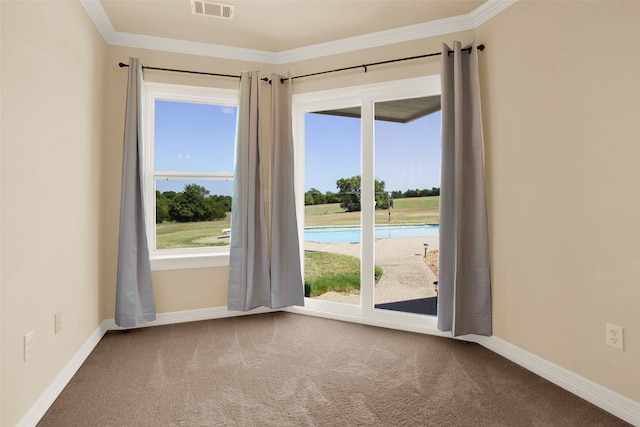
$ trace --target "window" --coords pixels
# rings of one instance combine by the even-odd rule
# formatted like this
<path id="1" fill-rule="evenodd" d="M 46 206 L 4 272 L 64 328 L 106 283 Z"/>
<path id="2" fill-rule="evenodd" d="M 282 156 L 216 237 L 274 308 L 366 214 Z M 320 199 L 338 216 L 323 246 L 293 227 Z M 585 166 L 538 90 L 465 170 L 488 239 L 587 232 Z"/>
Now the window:
<path id="1" fill-rule="evenodd" d="M 207 267 L 228 265 L 237 108 L 237 91 L 218 89 L 147 83 L 145 87 L 145 135 L 144 166 L 147 233 L 152 270 Z"/>

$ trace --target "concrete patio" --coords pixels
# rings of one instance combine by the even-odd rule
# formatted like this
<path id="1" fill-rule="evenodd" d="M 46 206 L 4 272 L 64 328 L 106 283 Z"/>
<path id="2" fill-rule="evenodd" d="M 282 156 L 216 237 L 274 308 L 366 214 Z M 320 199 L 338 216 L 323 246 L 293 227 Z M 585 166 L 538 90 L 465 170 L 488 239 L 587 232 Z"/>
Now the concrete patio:
<path id="1" fill-rule="evenodd" d="M 380 239 L 375 240 L 375 263 L 383 269 L 384 273 L 382 277 L 375 287 L 375 304 L 431 297 L 436 296 L 435 287 L 433 283 L 436 279 L 435 274 L 427 267 L 424 257 L 425 253 L 424 244 L 428 244 L 428 251 L 439 250 L 439 237 L 407 237 Z M 360 243 L 327 243 L 305 242 L 305 250 L 327 252 L 360 257 Z M 329 292 L 317 297 L 318 299 L 353 304 L 360 304 L 360 293 L 350 293 Z"/>

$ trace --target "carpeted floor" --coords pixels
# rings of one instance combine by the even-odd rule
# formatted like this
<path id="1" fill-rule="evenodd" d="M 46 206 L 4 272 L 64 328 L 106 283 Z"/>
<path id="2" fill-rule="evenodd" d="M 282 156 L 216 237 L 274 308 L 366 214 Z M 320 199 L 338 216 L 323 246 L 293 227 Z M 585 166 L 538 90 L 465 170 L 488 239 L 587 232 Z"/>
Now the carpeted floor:
<path id="1" fill-rule="evenodd" d="M 41 421 L 39 426 L 423 426 L 622 426 L 628 424 L 476 344 L 443 338 L 281 312 L 138 329 L 128 332 L 109 332 L 101 341 Z"/>

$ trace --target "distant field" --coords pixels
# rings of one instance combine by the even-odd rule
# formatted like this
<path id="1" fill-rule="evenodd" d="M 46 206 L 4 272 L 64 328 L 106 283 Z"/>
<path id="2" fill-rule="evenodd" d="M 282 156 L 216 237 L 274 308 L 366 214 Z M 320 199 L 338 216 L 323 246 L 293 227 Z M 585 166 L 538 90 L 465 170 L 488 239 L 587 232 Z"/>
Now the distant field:
<path id="1" fill-rule="evenodd" d="M 423 223 L 435 224 L 439 224 L 439 196 L 431 196 L 429 197 L 409 198 L 395 199 L 393 208 L 389 210 L 376 210 L 376 223 L 381 224 L 425 224 Z M 330 204 L 305 206 L 305 226 L 314 226 L 355 225 L 360 224 L 360 212 L 354 212 L 348 213 L 343 211 L 337 203 Z"/>
<path id="2" fill-rule="evenodd" d="M 229 246 L 229 238 L 215 239 L 211 239 L 211 241 L 197 242 L 201 239 L 212 238 L 225 235 L 221 230 L 230 228 L 230 212 L 225 220 L 207 221 L 186 223 L 170 222 L 165 222 L 160 224 L 156 224 L 156 249 L 163 249 L 190 248 L 199 247 L 222 246 Z"/>
<path id="3" fill-rule="evenodd" d="M 229 238 L 216 238 L 225 234 L 221 231 L 230 227 L 230 212 L 226 219 L 217 221 L 208 221 L 189 223 L 181 223 L 167 222 L 156 225 L 156 233 L 157 249 L 167 249 L 192 247 L 224 246 L 229 244 Z M 439 224 L 439 196 L 426 197 L 394 199 L 394 208 L 387 210 L 376 210 L 376 224 Z M 305 206 L 305 226 L 324 226 L 355 225 L 360 224 L 360 212 L 345 213 L 338 204 Z"/>

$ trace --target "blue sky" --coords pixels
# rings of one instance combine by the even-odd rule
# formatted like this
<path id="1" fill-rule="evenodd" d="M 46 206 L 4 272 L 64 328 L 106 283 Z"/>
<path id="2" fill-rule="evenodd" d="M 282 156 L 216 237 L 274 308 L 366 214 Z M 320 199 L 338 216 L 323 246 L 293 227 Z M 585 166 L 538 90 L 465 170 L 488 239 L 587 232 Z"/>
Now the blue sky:
<path id="1" fill-rule="evenodd" d="M 237 108 L 203 104 L 167 101 L 156 101 L 155 154 L 155 169 L 160 171 L 199 172 L 206 171 L 233 172 L 233 164 L 236 118 Z"/>
<path id="2" fill-rule="evenodd" d="M 431 188 L 440 186 L 440 163 L 441 159 L 440 140 L 440 111 L 405 124 L 381 121 L 376 121 L 375 130 L 375 179 L 385 181 L 387 191 Z M 324 193 L 328 191 L 337 192 L 336 181 L 341 178 L 348 178 L 360 174 L 360 119 L 316 114 L 307 114 L 305 118 L 305 192 L 314 187 Z"/>
<path id="3" fill-rule="evenodd" d="M 156 101 L 155 156 L 155 170 L 161 171 L 198 172 L 206 171 L 233 172 L 234 146 L 235 142 L 236 108 L 192 103 L 165 101 Z M 438 112 L 406 124 L 377 121 L 375 128 L 376 179 L 385 181 L 387 191 L 440 187 L 440 113 Z M 315 188 L 324 193 L 328 191 L 337 192 L 336 180 L 360 174 L 360 119 L 314 114 L 307 114 L 305 118 L 305 191 Z M 231 195 L 232 185 L 231 181 L 195 181 L 210 190 L 211 194 Z M 156 188 L 161 191 L 181 191 L 189 181 L 173 180 L 159 180 Z"/>
<path id="4" fill-rule="evenodd" d="M 203 104 L 157 100 L 155 107 L 155 148 L 154 159 L 156 171 L 199 172 L 233 172 L 236 117 L 237 108 Z M 232 195 L 232 181 L 196 181 L 196 183 L 209 189 L 211 194 Z M 194 181 L 174 180 L 158 180 L 156 188 L 160 191 L 182 191 L 185 185 Z"/>

